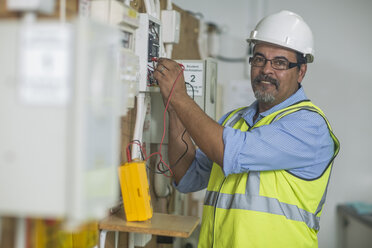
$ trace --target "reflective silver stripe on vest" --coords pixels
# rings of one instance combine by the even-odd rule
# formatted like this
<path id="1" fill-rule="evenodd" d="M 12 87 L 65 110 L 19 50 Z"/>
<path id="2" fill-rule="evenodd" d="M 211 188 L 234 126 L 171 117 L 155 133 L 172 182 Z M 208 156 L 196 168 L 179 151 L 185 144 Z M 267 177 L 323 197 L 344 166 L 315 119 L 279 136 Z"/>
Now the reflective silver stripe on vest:
<path id="1" fill-rule="evenodd" d="M 211 191 L 207 191 L 205 198 L 204 205 L 212 206 L 217 208 L 226 209 L 238 209 L 256 211 L 285 216 L 287 219 L 304 222 L 308 227 L 317 230 L 319 230 L 320 217 L 316 216 L 321 210 L 325 201 L 327 189 L 325 191 L 315 213 L 315 214 L 302 209 L 295 205 L 281 202 L 277 199 L 259 195 L 260 179 L 260 172 L 255 172 L 251 171 L 248 175 L 245 194 L 228 194 Z M 318 112 L 316 108 L 309 106 L 301 106 L 299 107 L 293 108 L 286 110 L 274 117 L 271 123 L 279 119 L 290 111 L 297 110 L 304 110 L 302 109 Z M 243 108 L 238 111 L 223 125 L 233 127 L 240 119 L 246 108 Z"/>
<path id="2" fill-rule="evenodd" d="M 241 118 L 241 117 L 248 107 L 245 107 L 239 110 L 229 119 L 227 121 L 224 125 L 224 126 L 228 126 L 233 127 Z"/>
<path id="3" fill-rule="evenodd" d="M 309 106 L 299 106 L 301 107 L 292 108 L 288 110 L 284 111 L 276 116 L 275 117 L 271 122 L 271 123 L 277 120 L 290 111 L 295 110 L 305 110 L 314 111 L 318 113 L 319 113 L 317 109 L 315 107 Z M 315 210 L 315 215 L 318 215 L 319 213 L 322 209 L 325 202 L 328 189 L 329 181 L 330 180 L 328 180 L 326 188 L 320 201 L 316 211 Z M 322 116 L 326 122 L 327 125 L 330 132 L 330 133 L 334 134 L 333 133 L 330 126 L 328 122 L 324 116 Z"/>
<path id="4" fill-rule="evenodd" d="M 245 194 L 228 194 L 211 191 L 207 191 L 204 204 L 205 205 L 213 206 L 217 208 L 226 209 L 238 209 L 256 211 L 285 216 L 287 219 L 304 222 L 310 228 L 317 230 L 319 230 L 319 225 L 320 217 L 318 217 L 314 214 L 299 208 L 295 205 L 285 203 L 281 202 L 277 199 L 259 195 L 260 176 L 260 172 L 249 172 L 248 177 Z"/>
<path id="5" fill-rule="evenodd" d="M 318 215 L 319 213 L 322 209 L 326 199 L 326 197 L 328 190 L 329 181 L 328 179 L 327 185 L 322 197 L 320 202 L 318 206 L 316 212 L 315 210 L 315 215 Z"/>

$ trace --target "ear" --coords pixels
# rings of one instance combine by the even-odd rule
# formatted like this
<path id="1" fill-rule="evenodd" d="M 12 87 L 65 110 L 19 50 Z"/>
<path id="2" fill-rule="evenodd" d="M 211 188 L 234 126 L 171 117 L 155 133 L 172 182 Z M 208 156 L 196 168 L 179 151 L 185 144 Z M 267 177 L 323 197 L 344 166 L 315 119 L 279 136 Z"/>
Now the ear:
<path id="1" fill-rule="evenodd" d="M 298 77 L 297 82 L 300 83 L 301 83 L 303 79 L 305 76 L 307 69 L 307 64 L 301 64 L 301 65 L 298 71 Z"/>

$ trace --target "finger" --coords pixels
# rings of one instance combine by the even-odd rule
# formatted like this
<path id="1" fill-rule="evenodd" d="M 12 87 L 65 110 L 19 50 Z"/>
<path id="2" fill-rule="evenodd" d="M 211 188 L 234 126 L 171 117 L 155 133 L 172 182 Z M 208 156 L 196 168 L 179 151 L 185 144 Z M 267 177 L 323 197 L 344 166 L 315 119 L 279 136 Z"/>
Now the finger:
<path id="1" fill-rule="evenodd" d="M 164 75 L 166 72 L 167 71 L 169 71 L 169 69 L 165 66 L 162 64 L 158 63 L 158 64 L 155 70 L 159 72 Z"/>
<path id="2" fill-rule="evenodd" d="M 164 71 L 167 69 L 163 69 L 162 71 L 157 68 L 156 68 L 153 73 L 155 79 L 159 81 L 160 79 L 163 80 L 166 78 L 166 74 L 165 76 Z"/>
<path id="3" fill-rule="evenodd" d="M 176 70 L 180 69 L 180 68 L 179 64 L 175 61 L 167 58 L 159 58 L 158 63 L 158 64 L 162 64 L 163 65 L 169 70 Z"/>

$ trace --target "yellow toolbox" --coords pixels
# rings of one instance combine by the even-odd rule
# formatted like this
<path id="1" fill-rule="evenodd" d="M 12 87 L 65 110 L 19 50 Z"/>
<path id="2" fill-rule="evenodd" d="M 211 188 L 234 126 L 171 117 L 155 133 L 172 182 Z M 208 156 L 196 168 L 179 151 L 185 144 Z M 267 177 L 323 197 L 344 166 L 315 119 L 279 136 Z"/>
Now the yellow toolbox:
<path id="1" fill-rule="evenodd" d="M 153 214 L 150 195 L 149 186 L 146 170 L 146 161 L 134 161 L 132 162 L 128 162 L 123 165 L 119 167 L 119 177 L 124 207 L 127 221 L 142 221 L 147 220 L 151 218 Z"/>

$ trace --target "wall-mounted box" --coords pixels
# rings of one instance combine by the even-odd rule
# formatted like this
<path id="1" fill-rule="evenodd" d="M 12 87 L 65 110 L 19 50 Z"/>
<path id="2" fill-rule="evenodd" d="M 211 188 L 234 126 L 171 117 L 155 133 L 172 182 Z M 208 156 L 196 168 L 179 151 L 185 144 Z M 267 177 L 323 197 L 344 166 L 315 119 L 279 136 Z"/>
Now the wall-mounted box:
<path id="1" fill-rule="evenodd" d="M 166 43 L 177 43 L 179 42 L 180 32 L 180 24 L 181 20 L 180 13 L 175 10 L 163 10 L 161 13 L 161 19 L 163 27 L 162 30 L 162 34 L 163 42 Z"/>
<path id="2" fill-rule="evenodd" d="M 160 20 L 153 17 L 147 14 L 140 13 L 140 23 L 139 27 L 136 31 L 136 38 L 135 51 L 139 58 L 140 62 L 139 83 L 139 92 L 147 92 L 151 91 L 155 89 L 158 90 L 155 86 L 156 85 L 156 81 L 151 73 L 154 69 L 154 64 L 151 59 L 161 57 L 162 53 L 162 29 Z"/>
<path id="3" fill-rule="evenodd" d="M 217 60 L 210 58 L 203 60 L 179 60 L 176 62 L 183 64 L 185 68 L 184 74 L 185 82 L 191 84 L 186 86 L 188 94 L 193 97 L 196 103 L 203 109 L 205 113 L 213 119 L 217 118 L 216 117 L 217 72 Z M 160 143 L 162 135 L 163 125 L 163 119 L 164 105 L 160 92 L 153 92 L 151 95 L 151 143 Z M 167 132 L 164 141 L 166 144 L 168 141 Z"/>
<path id="4" fill-rule="evenodd" d="M 0 113 L 2 117 L 0 131 L 0 215 L 45 217 L 50 218 L 63 218 L 67 220 L 78 221 L 94 218 L 101 218 L 105 216 L 108 209 L 118 202 L 118 183 L 117 168 L 119 161 L 120 118 L 119 114 L 120 102 L 119 88 L 118 57 L 121 36 L 118 31 L 106 25 L 80 20 L 73 24 L 63 24 L 56 22 L 41 22 L 30 25 L 24 25 L 20 22 L 0 22 L 0 34 L 2 38 L 0 78 Z"/>

